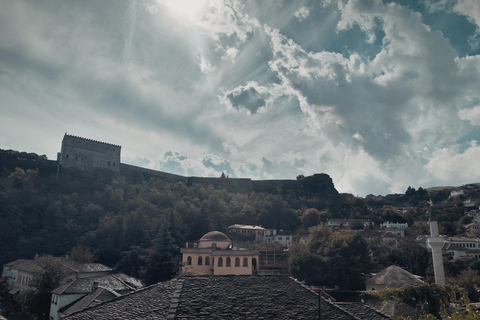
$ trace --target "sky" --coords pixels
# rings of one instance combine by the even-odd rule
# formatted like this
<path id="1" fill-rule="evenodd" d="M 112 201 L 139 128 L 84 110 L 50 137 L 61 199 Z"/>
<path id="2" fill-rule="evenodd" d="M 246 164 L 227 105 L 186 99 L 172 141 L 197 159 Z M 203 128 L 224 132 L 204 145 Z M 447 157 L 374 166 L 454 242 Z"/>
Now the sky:
<path id="1" fill-rule="evenodd" d="M 338 191 L 358 196 L 403 193 L 408 187 L 457 186 L 480 181 L 480 0 L 353 0 L 293 1 L 271 0 L 222 1 L 150 0 L 140 1 L 0 0 L 0 148 L 37 153 L 55 161 L 64 133 L 123 146 L 120 159 L 125 163 L 186 176 L 220 177 L 222 171 L 231 178 L 272 179 L 294 179 L 301 174 L 328 173 Z"/>

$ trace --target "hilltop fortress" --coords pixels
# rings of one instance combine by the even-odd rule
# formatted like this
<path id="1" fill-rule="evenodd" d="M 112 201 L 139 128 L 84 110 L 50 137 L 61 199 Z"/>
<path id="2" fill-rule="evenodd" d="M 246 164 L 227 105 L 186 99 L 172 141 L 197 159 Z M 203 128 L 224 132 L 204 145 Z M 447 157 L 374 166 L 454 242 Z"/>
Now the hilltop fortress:
<path id="1" fill-rule="evenodd" d="M 189 185 L 197 184 L 206 185 L 211 185 L 216 189 L 224 189 L 230 192 L 248 193 L 253 191 L 274 194 L 286 194 L 292 191 L 298 194 L 321 194 L 329 198 L 339 196 L 338 192 L 335 188 L 332 180 L 328 174 L 323 173 L 305 177 L 295 180 L 253 180 L 249 178 L 226 178 L 204 177 L 187 177 L 121 163 L 121 146 L 75 136 L 65 133 L 62 143 L 61 150 L 57 155 L 57 161 L 48 161 L 45 156 L 40 157 L 30 164 L 38 166 L 42 162 L 50 173 L 54 166 L 60 172 L 65 169 L 75 169 L 88 171 L 101 170 L 124 175 L 128 179 L 135 180 L 141 178 L 146 179 L 153 177 L 185 182 Z M 23 156 L 18 160 L 27 160 L 28 156 Z"/>

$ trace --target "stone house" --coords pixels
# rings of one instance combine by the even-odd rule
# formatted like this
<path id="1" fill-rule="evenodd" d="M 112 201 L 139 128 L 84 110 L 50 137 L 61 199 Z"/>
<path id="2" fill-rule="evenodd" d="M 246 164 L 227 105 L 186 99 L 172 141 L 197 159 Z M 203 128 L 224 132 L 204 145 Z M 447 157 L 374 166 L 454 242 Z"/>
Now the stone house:
<path id="1" fill-rule="evenodd" d="M 111 274 L 85 278 L 78 278 L 63 285 L 53 290 L 50 308 L 50 320 L 57 320 L 76 311 L 119 296 L 135 291 L 144 286 L 141 282 L 134 278 L 121 273 L 119 274 Z"/>

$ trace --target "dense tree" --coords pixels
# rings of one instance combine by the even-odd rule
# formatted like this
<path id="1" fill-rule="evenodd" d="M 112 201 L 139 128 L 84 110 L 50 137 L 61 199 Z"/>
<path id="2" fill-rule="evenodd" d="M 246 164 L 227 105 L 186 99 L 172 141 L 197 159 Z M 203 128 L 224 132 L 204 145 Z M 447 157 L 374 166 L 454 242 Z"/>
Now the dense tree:
<path id="1" fill-rule="evenodd" d="M 368 272 L 372 266 L 372 260 L 368 250 L 368 246 L 365 240 L 361 236 L 354 232 L 334 232 L 323 226 L 316 226 L 311 232 L 306 247 L 299 250 L 294 250 L 289 253 L 289 261 L 292 274 L 300 279 L 310 281 L 329 286 L 339 286 L 345 289 L 360 289 L 364 287 L 362 274 Z M 318 262 L 313 266 L 307 265 L 316 261 Z"/>

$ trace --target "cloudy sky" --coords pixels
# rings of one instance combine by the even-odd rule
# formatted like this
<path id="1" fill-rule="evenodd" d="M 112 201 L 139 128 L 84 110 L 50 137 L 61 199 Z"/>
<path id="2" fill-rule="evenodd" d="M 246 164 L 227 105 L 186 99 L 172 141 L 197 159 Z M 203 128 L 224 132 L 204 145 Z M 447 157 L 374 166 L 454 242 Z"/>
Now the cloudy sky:
<path id="1" fill-rule="evenodd" d="M 49 159 L 56 159 L 64 133 L 122 145 L 122 162 L 186 176 L 219 176 L 223 172 L 230 176 L 257 179 L 295 179 L 298 174 L 309 175 L 322 172 L 330 174 L 338 191 L 356 195 L 402 193 L 409 185 L 415 188 L 480 182 L 480 0 L 347 0 L 299 1 L 264 0 L 252 1 L 153 0 L 147 1 L 0 0 L 0 148 L 46 154 Z"/>

